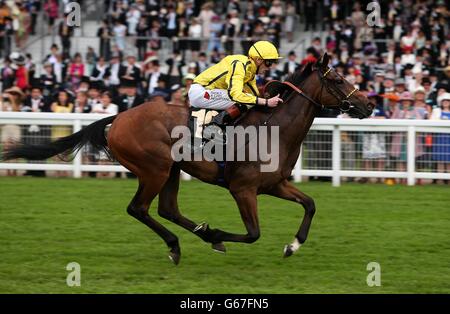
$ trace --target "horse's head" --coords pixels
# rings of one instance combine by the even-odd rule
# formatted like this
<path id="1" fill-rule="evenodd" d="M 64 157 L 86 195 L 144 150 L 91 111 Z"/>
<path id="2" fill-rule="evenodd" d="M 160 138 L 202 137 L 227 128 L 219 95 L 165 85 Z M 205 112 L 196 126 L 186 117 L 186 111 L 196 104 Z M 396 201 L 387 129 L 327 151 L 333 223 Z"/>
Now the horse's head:
<path id="1" fill-rule="evenodd" d="M 329 57 L 326 52 L 313 66 L 313 70 L 317 71 L 320 83 L 320 93 L 318 96 L 318 102 L 325 107 L 338 109 L 342 112 L 348 113 L 350 116 L 362 119 L 370 116 L 375 106 L 373 103 L 356 88 L 333 69 L 328 66 L 329 61 Z"/>

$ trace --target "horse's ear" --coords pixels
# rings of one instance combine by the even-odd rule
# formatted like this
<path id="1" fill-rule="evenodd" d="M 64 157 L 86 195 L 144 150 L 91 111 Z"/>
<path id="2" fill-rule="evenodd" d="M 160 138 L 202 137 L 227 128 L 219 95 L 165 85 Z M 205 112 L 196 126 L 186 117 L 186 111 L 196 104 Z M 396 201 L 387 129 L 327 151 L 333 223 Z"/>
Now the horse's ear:
<path id="1" fill-rule="evenodd" d="M 324 70 L 326 70 L 328 68 L 329 58 L 328 54 L 325 52 L 317 62 L 316 60 L 315 66 L 316 68 L 320 68 Z"/>

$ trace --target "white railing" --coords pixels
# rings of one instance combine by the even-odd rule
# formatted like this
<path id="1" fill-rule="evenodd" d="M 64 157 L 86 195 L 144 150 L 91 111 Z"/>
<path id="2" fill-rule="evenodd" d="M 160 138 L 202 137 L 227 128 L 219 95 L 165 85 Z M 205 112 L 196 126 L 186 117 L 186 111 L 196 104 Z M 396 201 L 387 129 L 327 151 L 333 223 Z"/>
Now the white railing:
<path id="1" fill-rule="evenodd" d="M 294 180 L 298 182 L 302 181 L 302 177 L 316 176 L 321 177 L 332 177 L 333 186 L 339 186 L 343 178 L 392 178 L 407 179 L 408 185 L 414 185 L 417 179 L 450 179 L 450 173 L 438 169 L 439 161 L 434 160 L 433 146 L 438 143 L 425 143 L 427 138 L 432 140 L 438 136 L 450 136 L 450 121 L 438 120 L 421 120 L 339 119 L 317 118 L 314 123 L 304 143 L 301 155 L 293 171 Z M 70 133 L 80 131 L 82 127 L 107 116 L 99 114 L 65 114 L 43 113 L 0 112 L 0 136 L 6 125 L 20 126 L 22 140 L 33 142 L 37 140 L 49 140 L 51 131 L 61 126 L 68 128 Z M 126 172 L 125 168 L 118 164 L 100 164 L 85 157 L 87 151 L 77 154 L 71 162 L 63 162 L 52 160 L 41 162 L 12 162 L 0 163 L 0 170 L 25 170 L 70 171 L 76 179 L 81 177 L 83 172 Z M 369 159 L 366 155 L 371 153 L 374 145 L 379 147 L 377 152 L 381 157 Z M 383 165 L 377 169 L 368 169 L 363 165 L 369 162 Z M 28 131 L 32 125 L 36 125 L 42 130 L 34 133 Z M 403 154 L 407 157 L 392 158 L 393 154 Z M 191 179 L 188 175 L 184 174 L 183 179 Z M 418 161 L 417 156 L 426 157 Z M 376 134 L 374 143 L 372 135 Z M 415 169 L 420 165 L 421 170 Z"/>

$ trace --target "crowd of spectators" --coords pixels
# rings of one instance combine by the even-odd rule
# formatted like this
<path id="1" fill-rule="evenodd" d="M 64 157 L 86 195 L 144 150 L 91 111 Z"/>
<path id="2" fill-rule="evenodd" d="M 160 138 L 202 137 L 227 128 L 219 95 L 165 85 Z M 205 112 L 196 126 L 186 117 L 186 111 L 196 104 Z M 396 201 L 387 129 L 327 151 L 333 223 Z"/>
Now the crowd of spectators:
<path id="1" fill-rule="evenodd" d="M 61 5 L 68 1 L 44 1 L 17 1 L 0 1 L 0 35 L 5 35 L 0 43 L 0 56 L 5 57 L 0 73 L 4 101 L 12 94 L 16 99 L 0 103 L 0 110 L 59 112 L 121 112 L 138 105 L 155 95 L 161 95 L 170 100 L 172 92 L 183 88 L 184 96 L 195 76 L 230 53 L 246 53 L 253 42 L 260 40 L 270 40 L 282 50 L 282 38 L 287 42 L 295 41 L 294 31 L 322 30 L 325 36 L 314 38 L 305 52 L 293 51 L 286 53 L 284 60 L 265 75 L 257 78 L 258 85 L 263 86 L 269 79 L 283 79 L 306 63 L 315 61 L 326 51 L 331 57 L 330 65 L 373 100 L 377 104 L 373 118 L 396 119 L 449 119 L 448 97 L 450 90 L 450 63 L 449 0 L 389 0 L 379 1 L 381 10 L 376 27 L 367 23 L 367 1 L 328 0 L 282 1 L 202 1 L 114 0 L 104 1 L 105 15 L 97 31 L 98 49 L 90 48 L 86 51 L 74 52 L 71 43 L 74 36 L 74 28 L 66 23 L 67 13 Z M 8 51 L 14 41 L 17 52 L 25 44 L 28 34 L 36 34 L 37 13 L 45 12 L 49 32 L 57 32 L 61 42 L 52 46 L 43 63 L 42 72 L 38 74 L 31 55 Z M 395 151 L 406 139 L 393 137 L 388 139 L 369 137 L 362 139 L 364 154 L 368 167 L 384 167 L 383 158 L 401 159 L 402 149 Z M 444 158 L 437 161 L 441 171 L 450 171 L 450 145 L 438 145 L 442 151 L 434 153 Z M 163 37 L 173 41 L 173 51 L 168 55 L 161 55 Z M 420 139 L 422 146 L 448 142 L 448 138 L 424 138 Z M 320 115 L 326 117 L 339 117 L 339 112 L 325 109 Z M 400 171 L 405 163 L 397 162 Z M 381 153 L 371 152 L 381 148 Z"/>

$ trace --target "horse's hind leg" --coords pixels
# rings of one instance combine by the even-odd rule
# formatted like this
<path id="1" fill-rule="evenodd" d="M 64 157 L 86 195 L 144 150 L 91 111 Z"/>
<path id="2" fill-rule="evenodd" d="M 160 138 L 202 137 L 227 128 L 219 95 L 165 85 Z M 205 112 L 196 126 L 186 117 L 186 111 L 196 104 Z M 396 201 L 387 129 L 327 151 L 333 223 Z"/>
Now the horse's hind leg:
<path id="1" fill-rule="evenodd" d="M 170 231 L 149 215 L 148 211 L 152 201 L 160 191 L 165 182 L 167 177 L 163 179 L 157 176 L 151 176 L 152 179 L 146 178 L 148 181 L 140 182 L 138 190 L 136 194 L 126 210 L 132 216 L 146 225 L 158 234 L 166 243 L 170 249 L 169 258 L 177 265 L 179 262 L 181 254 L 178 238 Z"/>
<path id="2" fill-rule="evenodd" d="M 222 242 L 212 241 L 213 234 L 207 225 L 203 228 L 199 228 L 198 224 L 190 220 L 181 214 L 178 207 L 177 198 L 179 188 L 180 170 L 176 164 L 173 164 L 170 174 L 169 179 L 167 180 L 159 194 L 159 199 L 158 212 L 160 216 L 190 231 L 200 237 L 204 241 L 212 244 L 213 249 L 220 252 L 225 252 L 225 247 Z"/>

